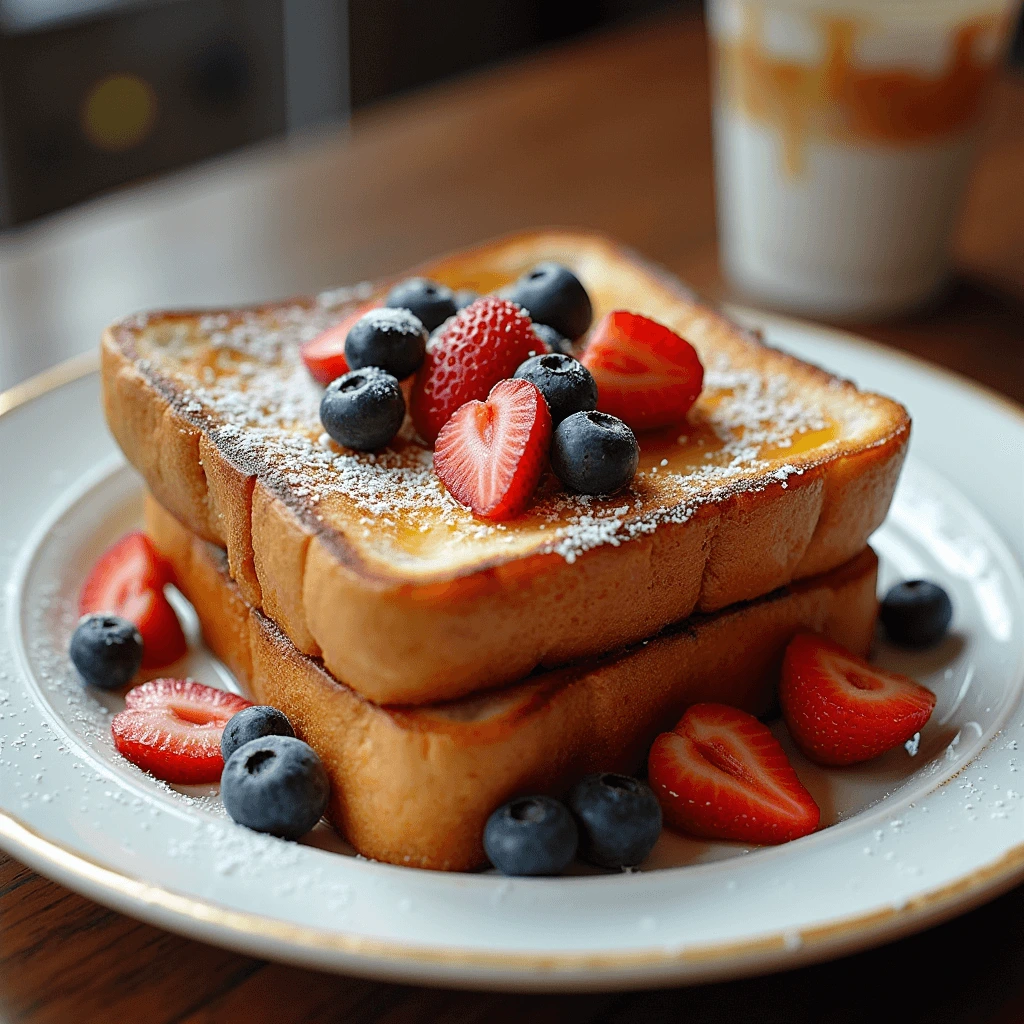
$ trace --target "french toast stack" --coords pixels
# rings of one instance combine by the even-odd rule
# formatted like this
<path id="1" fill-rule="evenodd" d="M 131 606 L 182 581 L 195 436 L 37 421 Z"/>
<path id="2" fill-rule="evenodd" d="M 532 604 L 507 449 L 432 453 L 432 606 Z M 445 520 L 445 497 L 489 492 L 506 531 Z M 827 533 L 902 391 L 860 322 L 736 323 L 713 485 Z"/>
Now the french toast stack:
<path id="1" fill-rule="evenodd" d="M 382 861 L 458 871 L 483 864 L 482 829 L 489 812 L 516 793 L 562 792 L 588 771 L 638 769 L 652 740 L 694 702 L 709 699 L 759 712 L 767 706 L 785 645 L 798 629 L 817 629 L 860 655 L 866 653 L 874 626 L 876 560 L 866 541 L 885 516 L 909 439 L 909 421 L 902 407 L 773 349 L 699 302 L 677 282 L 601 236 L 545 230 L 517 236 L 436 261 L 415 271 L 457 289 L 493 292 L 544 259 L 567 265 L 588 289 L 596 319 L 615 308 L 637 311 L 670 327 L 695 345 L 705 369 L 704 390 L 684 422 L 640 437 L 640 468 L 629 489 L 606 498 L 571 495 L 547 477 L 524 514 L 499 524 L 476 518 L 447 494 L 409 421 L 384 452 L 363 455 L 340 447 L 324 433 L 317 414 L 322 388 L 307 375 L 298 347 L 358 308 L 383 297 L 393 281 L 240 311 L 142 314 L 114 323 L 103 339 L 104 409 L 112 432 L 148 485 L 147 529 L 199 616 L 207 642 L 260 701 L 278 706 L 322 757 L 332 781 L 331 819 L 360 853 Z"/>

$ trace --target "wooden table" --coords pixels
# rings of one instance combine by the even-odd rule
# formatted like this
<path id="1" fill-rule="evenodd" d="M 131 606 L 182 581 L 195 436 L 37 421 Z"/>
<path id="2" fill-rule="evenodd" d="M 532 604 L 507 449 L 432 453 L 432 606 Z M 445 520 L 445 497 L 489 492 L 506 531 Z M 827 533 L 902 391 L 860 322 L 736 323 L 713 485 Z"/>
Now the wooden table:
<path id="1" fill-rule="evenodd" d="M 672 18 L 599 38 L 359 115 L 349 136 L 265 151 L 100 204 L 22 235 L 0 252 L 0 322 L 8 341 L 31 341 L 50 360 L 89 345 L 104 320 L 135 305 L 234 301 L 312 289 L 398 269 L 435 252 L 512 229 L 546 223 L 581 224 L 608 230 L 662 262 L 714 298 L 729 297 L 716 268 L 705 42 L 698 22 Z M 881 1017 L 902 1021 L 1012 1022 L 1024 1019 L 1024 886 L 957 921 L 876 951 L 783 975 L 695 989 L 638 994 L 550 997 L 452 993 L 372 983 L 268 964 L 181 939 L 106 910 L 0 856 L 0 1022 L 240 1022 L 475 1020 L 594 1021 L 859 1021 Z M 910 320 L 855 329 L 960 371 L 1021 401 L 1024 397 L 1024 84 L 1007 78 L 999 87 L 957 245 L 957 277 L 946 299 Z M 29 365 L 18 353 L 14 371 Z"/>

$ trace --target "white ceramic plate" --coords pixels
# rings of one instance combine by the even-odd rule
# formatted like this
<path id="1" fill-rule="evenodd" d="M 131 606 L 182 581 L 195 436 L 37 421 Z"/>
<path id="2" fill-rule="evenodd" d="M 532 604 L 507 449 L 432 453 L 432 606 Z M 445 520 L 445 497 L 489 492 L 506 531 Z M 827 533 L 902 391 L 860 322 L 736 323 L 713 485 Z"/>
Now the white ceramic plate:
<path id="1" fill-rule="evenodd" d="M 909 657 L 879 645 L 880 662 L 910 672 L 938 691 L 938 708 L 915 751 L 902 749 L 856 770 L 824 772 L 793 758 L 832 827 L 781 848 L 755 850 L 691 841 L 666 833 L 642 872 L 510 881 L 491 874 L 447 875 L 376 864 L 354 857 L 323 827 L 303 846 L 255 835 L 227 820 L 213 788 L 174 789 L 145 776 L 113 753 L 107 723 L 120 698 L 88 692 L 76 681 L 65 656 L 78 588 L 96 553 L 138 519 L 140 484 L 118 456 L 101 420 L 96 373 L 80 362 L 0 398 L 0 533 L 0 845 L 33 868 L 111 907 L 181 933 L 262 956 L 381 978 L 518 989 L 624 988 L 714 979 L 797 965 L 888 940 L 973 906 L 1024 878 L 1024 721 L 1019 704 L 1024 680 L 1024 586 L 1018 560 L 1024 552 L 1024 416 L 1019 408 L 961 380 L 847 335 L 747 312 L 775 344 L 906 402 L 915 420 L 912 449 L 889 520 L 872 541 L 882 557 L 882 587 L 903 576 L 933 577 L 951 592 L 956 609 L 952 634 L 938 651 Z M 187 670 L 207 682 L 232 687 L 231 677 L 197 645 Z"/>

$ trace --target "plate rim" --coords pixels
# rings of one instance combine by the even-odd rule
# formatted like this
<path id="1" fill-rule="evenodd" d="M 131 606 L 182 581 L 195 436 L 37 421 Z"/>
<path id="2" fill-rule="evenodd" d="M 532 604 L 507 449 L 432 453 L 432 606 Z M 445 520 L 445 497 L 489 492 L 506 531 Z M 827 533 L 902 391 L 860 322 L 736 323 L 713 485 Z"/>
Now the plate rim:
<path id="1" fill-rule="evenodd" d="M 153 924 L 189 937 L 267 954 L 267 944 L 281 943 L 277 951 L 293 950 L 288 959 L 302 963 L 298 953 L 311 950 L 347 958 L 342 962 L 320 959 L 312 968 L 327 969 L 363 968 L 395 979 L 426 980 L 425 968 L 507 971 L 504 981 L 518 989 L 532 979 L 531 989 L 557 986 L 559 978 L 579 972 L 586 988 L 601 980 L 591 972 L 606 970 L 631 972 L 636 984 L 664 980 L 675 969 L 712 967 L 714 973 L 701 972 L 700 980 L 756 974 L 816 962 L 831 952 L 838 955 L 870 947 L 877 936 L 900 937 L 926 928 L 1002 894 L 1024 877 L 1024 843 L 1016 844 L 991 862 L 958 879 L 913 898 L 900 907 L 890 906 L 797 929 L 772 931 L 743 940 L 689 945 L 673 949 L 662 946 L 630 950 L 558 951 L 498 951 L 434 944 L 404 943 L 288 922 L 274 917 L 225 907 L 213 900 L 187 895 L 118 870 L 45 838 L 12 813 L 0 810 L 0 840 L 7 851 L 30 865 L 41 862 L 56 869 L 56 880 L 69 877 L 85 883 L 86 896 L 131 916 L 134 911 Z M 186 930 L 188 924 L 201 926 L 202 937 Z M 621 979 L 607 979 L 617 988 L 624 987 Z M 524 973 L 543 972 L 530 980 Z M 465 976 L 457 980 L 468 984 L 474 980 Z"/>
<path id="2" fill-rule="evenodd" d="M 276 947 L 276 953 L 301 964 L 301 952 L 313 950 L 345 960 L 332 962 L 321 957 L 316 966 L 322 969 L 363 969 L 364 973 L 425 981 L 434 967 L 445 983 L 473 984 L 472 976 L 452 977 L 453 968 L 504 973 L 503 981 L 518 988 L 557 987 L 559 980 L 578 972 L 582 987 L 600 986 L 600 971 L 630 972 L 633 977 L 608 979 L 616 988 L 663 979 L 671 973 L 703 968 L 701 981 L 716 975 L 733 977 L 812 962 L 870 946 L 883 937 L 897 938 L 961 913 L 1007 890 L 1024 877 L 1024 842 L 1015 844 L 984 865 L 908 900 L 905 904 L 850 914 L 798 929 L 769 931 L 743 940 L 629 950 L 562 951 L 486 950 L 437 944 L 408 943 L 299 924 L 268 915 L 228 908 L 211 899 L 187 895 L 108 866 L 43 836 L 11 812 L 0 808 L 0 844 L 8 853 L 66 885 L 69 878 L 82 884 L 88 897 L 192 938 L 198 925 L 202 939 L 254 951 Z M 911 354 L 842 329 L 740 305 L 728 305 L 727 312 L 745 320 L 816 333 L 900 361 L 919 372 L 971 392 L 1024 424 L 1024 407 L 1015 400 L 969 378 Z M 58 364 L 0 393 L 0 417 L 49 393 L 99 371 L 99 353 L 93 349 Z M 476 979 L 492 987 L 502 980 L 493 974 Z"/>

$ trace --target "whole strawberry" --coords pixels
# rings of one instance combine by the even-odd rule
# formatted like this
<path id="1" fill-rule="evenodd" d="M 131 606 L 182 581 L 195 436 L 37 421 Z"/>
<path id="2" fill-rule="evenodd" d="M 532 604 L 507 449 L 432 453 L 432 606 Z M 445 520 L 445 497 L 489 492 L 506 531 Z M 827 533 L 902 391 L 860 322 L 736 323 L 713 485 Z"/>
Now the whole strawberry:
<path id="1" fill-rule="evenodd" d="M 411 400 L 411 417 L 421 437 L 433 446 L 441 429 L 456 410 L 469 401 L 486 399 L 492 388 L 501 380 L 512 377 L 521 362 L 546 348 L 532 330 L 530 317 L 516 303 L 494 296 L 485 296 L 468 305 L 443 326 L 428 348 L 425 359 L 416 377 Z"/>

